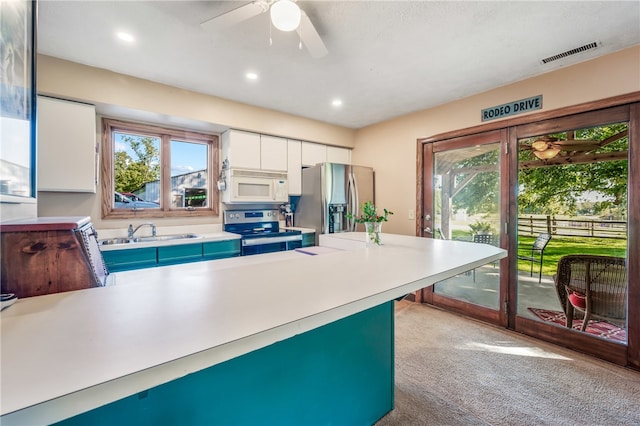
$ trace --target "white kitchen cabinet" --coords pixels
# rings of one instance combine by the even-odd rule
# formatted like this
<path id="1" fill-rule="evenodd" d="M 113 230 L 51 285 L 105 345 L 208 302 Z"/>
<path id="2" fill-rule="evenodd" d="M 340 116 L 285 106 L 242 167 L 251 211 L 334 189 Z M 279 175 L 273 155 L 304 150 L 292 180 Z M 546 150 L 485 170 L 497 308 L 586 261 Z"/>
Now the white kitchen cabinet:
<path id="1" fill-rule="evenodd" d="M 302 170 L 301 141 L 293 140 L 287 140 L 288 148 L 288 159 L 287 161 L 288 165 L 287 169 L 288 177 L 289 195 L 298 196 L 302 194 Z"/>
<path id="2" fill-rule="evenodd" d="M 260 169 L 261 164 L 260 147 L 260 135 L 253 133 L 234 130 L 230 130 L 222 134 L 222 159 L 228 159 L 230 167 L 239 168 Z"/>
<path id="3" fill-rule="evenodd" d="M 303 141 L 301 147 L 301 157 L 303 166 L 313 166 L 319 163 L 327 162 L 327 146 L 325 145 L 308 142 Z"/>
<path id="4" fill-rule="evenodd" d="M 37 100 L 37 190 L 42 191 L 67 192 L 82 192 L 95 193 L 97 184 L 97 165 L 96 122 L 95 106 L 86 104 L 40 96 Z"/>
<path id="5" fill-rule="evenodd" d="M 334 163 L 347 164 L 351 164 L 351 150 L 347 148 L 336 147 L 332 146 L 327 146 L 327 162 Z"/>
<path id="6" fill-rule="evenodd" d="M 261 135 L 260 140 L 260 168 L 264 170 L 279 171 L 287 171 L 288 168 L 287 157 L 288 144 L 286 139 L 271 136 Z"/>
<path id="7" fill-rule="evenodd" d="M 285 139 L 254 133 L 235 130 L 230 130 L 222 134 L 222 159 L 228 159 L 230 167 L 235 168 L 258 169 L 274 171 L 287 171 L 287 140 Z"/>

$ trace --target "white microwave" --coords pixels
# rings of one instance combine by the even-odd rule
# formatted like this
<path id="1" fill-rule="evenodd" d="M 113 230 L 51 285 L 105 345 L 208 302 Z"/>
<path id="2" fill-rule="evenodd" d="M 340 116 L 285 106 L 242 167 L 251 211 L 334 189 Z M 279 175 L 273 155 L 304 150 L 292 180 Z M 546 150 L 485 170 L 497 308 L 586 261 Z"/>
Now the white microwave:
<path id="1" fill-rule="evenodd" d="M 227 203 L 279 203 L 288 202 L 288 186 L 287 173 L 244 169 L 235 169 L 231 168 L 225 172 L 226 188 L 222 193 L 222 202 Z"/>

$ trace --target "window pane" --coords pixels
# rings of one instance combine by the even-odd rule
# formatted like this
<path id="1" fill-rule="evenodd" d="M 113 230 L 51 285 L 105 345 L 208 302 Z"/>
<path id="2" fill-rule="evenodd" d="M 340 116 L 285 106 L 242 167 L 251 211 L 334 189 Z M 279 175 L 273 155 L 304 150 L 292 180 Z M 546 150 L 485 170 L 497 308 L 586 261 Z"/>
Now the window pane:
<path id="1" fill-rule="evenodd" d="M 433 205 L 435 238 L 469 241 L 499 246 L 500 240 L 500 142 L 449 150 L 436 153 L 434 157 L 434 196 Z M 500 268 L 498 262 L 493 262 L 454 277 L 434 284 L 434 293 L 496 310 L 499 309 Z"/>
<path id="2" fill-rule="evenodd" d="M 160 138 L 151 136 L 114 132 L 113 136 L 114 146 L 114 208 L 123 209 L 144 209 L 159 208 L 161 200 L 160 193 Z"/>
<path id="3" fill-rule="evenodd" d="M 103 153 L 106 162 L 112 163 L 111 167 L 104 169 L 103 218 L 136 218 L 218 216 L 218 191 L 211 191 L 212 177 L 218 175 L 217 153 L 219 136 L 159 127 L 144 124 L 123 122 L 104 118 L 103 122 L 105 127 L 105 137 L 112 142 L 103 144 Z"/>
<path id="4" fill-rule="evenodd" d="M 628 293 L 625 263 L 628 259 L 628 171 L 629 123 L 622 122 L 519 139 L 518 206 L 518 254 L 517 311 L 519 316 L 561 327 L 571 328 L 586 334 L 621 343 L 627 342 L 627 305 Z M 545 234 L 551 236 L 548 245 L 539 244 Z M 540 152 L 552 151 L 549 157 L 539 156 Z M 533 144 L 544 142 L 537 147 Z"/>
<path id="5" fill-rule="evenodd" d="M 171 155 L 170 163 L 171 175 L 171 208 L 194 207 L 207 207 L 209 195 L 207 192 L 208 184 L 208 145 L 204 143 L 186 142 L 182 141 L 172 140 L 170 145 Z"/>

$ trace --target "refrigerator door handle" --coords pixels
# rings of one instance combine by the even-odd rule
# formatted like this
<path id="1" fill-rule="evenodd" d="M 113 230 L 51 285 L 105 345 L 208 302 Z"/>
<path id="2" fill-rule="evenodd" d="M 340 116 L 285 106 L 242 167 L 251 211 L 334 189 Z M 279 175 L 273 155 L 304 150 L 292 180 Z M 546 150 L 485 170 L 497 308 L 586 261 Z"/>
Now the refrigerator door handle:
<path id="1" fill-rule="evenodd" d="M 350 170 L 349 177 L 349 197 L 351 201 L 350 209 L 355 219 L 359 214 L 359 197 L 357 185 L 354 174 Z M 354 232 L 356 229 L 357 222 L 354 219 L 349 222 L 350 226 L 349 231 Z"/>
<path id="2" fill-rule="evenodd" d="M 350 174 L 347 181 L 347 205 L 345 215 L 346 220 L 345 221 L 345 231 L 349 232 L 353 231 L 354 218 L 347 215 L 355 215 L 352 204 L 352 182 Z"/>

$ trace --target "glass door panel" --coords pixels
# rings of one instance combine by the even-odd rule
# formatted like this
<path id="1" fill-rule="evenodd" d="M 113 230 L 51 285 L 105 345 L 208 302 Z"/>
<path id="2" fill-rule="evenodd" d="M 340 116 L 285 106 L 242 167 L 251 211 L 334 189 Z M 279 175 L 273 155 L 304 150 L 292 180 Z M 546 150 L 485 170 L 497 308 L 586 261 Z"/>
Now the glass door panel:
<path id="1" fill-rule="evenodd" d="M 627 241 L 628 124 L 623 122 L 519 139 L 518 210 L 517 316 L 620 343 L 626 343 L 627 337 Z"/>
<path id="2" fill-rule="evenodd" d="M 500 142 L 494 143 L 436 152 L 434 156 L 433 175 L 433 222 L 434 238 L 450 239 L 467 241 L 500 246 Z M 480 267 L 434 285 L 433 292 L 436 294 L 495 310 L 499 309 L 500 297 L 500 270 L 498 262 L 494 262 Z"/>

